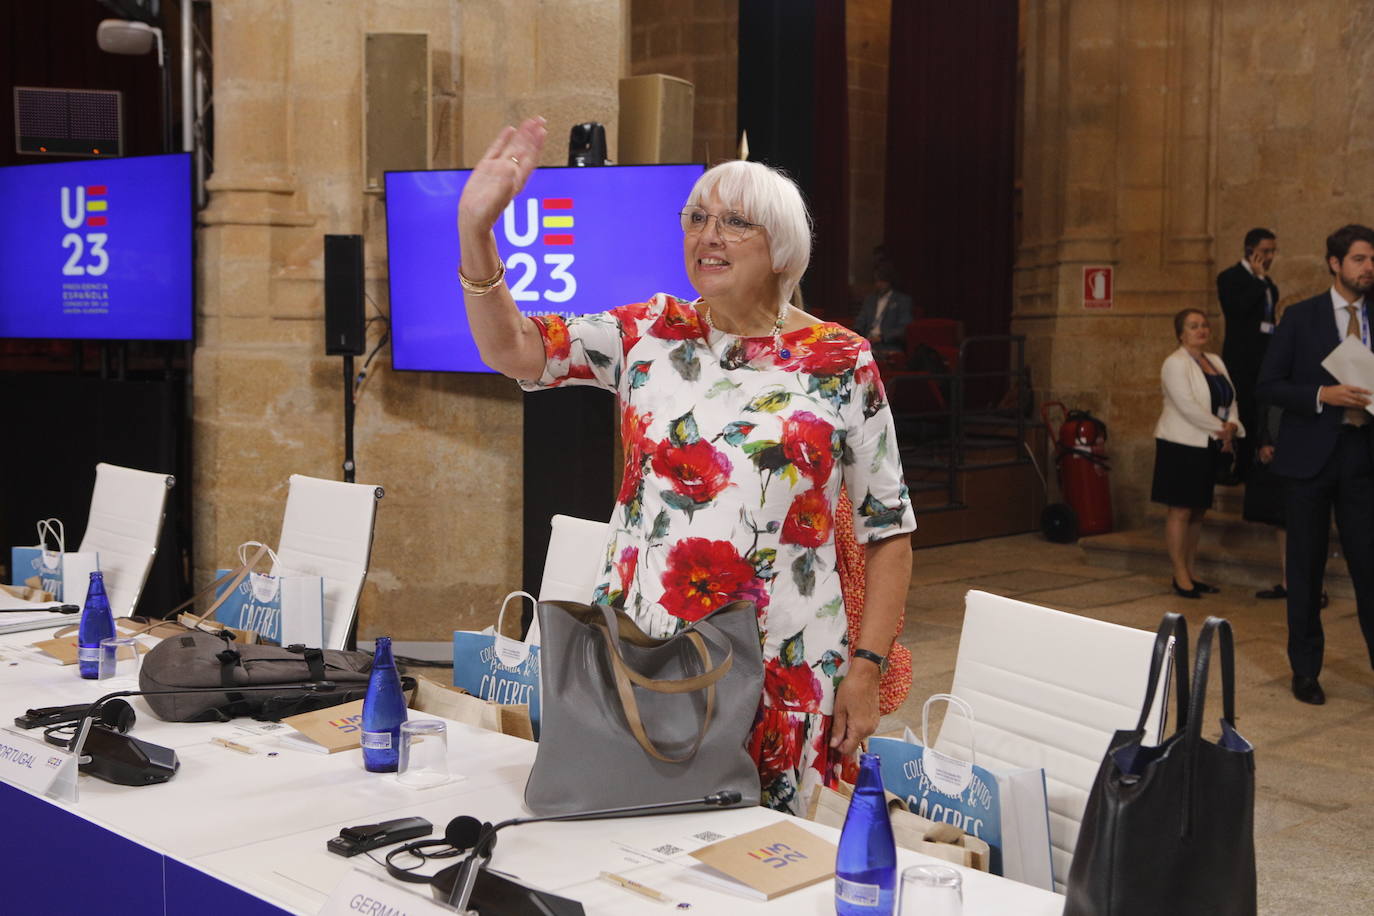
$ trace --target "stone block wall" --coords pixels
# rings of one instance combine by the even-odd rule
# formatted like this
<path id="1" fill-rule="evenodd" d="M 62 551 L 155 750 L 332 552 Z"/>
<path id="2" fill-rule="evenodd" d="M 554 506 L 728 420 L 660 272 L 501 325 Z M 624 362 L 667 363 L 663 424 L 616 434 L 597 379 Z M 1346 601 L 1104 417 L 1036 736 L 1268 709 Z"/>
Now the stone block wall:
<path id="1" fill-rule="evenodd" d="M 591 120 L 604 122 L 614 143 L 620 77 L 627 61 L 626 5 L 618 0 L 334 0 L 216 0 L 214 6 L 216 147 L 209 202 L 198 232 L 198 302 L 193 409 L 196 560 L 198 586 L 248 538 L 277 542 L 290 473 L 341 480 L 343 405 L 342 360 L 323 355 L 323 234 L 358 233 L 365 235 L 368 315 L 389 313 L 384 199 L 362 190 L 363 46 L 367 32 L 428 32 L 431 61 L 431 161 L 434 168 L 464 167 L 478 159 L 499 126 L 539 113 L 549 119 L 549 138 L 542 164 L 564 164 L 570 124 Z M 494 621 L 500 598 L 520 583 L 522 402 L 514 383 L 496 376 L 391 372 L 389 348 L 373 361 L 356 410 L 358 482 L 383 486 L 388 494 L 378 507 L 372 565 L 361 608 L 360 637 L 389 634 L 402 639 L 445 639 L 452 630 Z M 463 307 L 456 281 L 448 294 L 456 310 Z M 368 349 L 380 339 L 380 325 L 372 325 Z"/>
<path id="2" fill-rule="evenodd" d="M 693 160 L 711 165 L 737 155 L 738 4 L 729 0 L 629 0 L 630 32 L 630 75 L 661 73 L 688 80 L 694 84 L 694 117 Z"/>
<path id="3" fill-rule="evenodd" d="M 1150 4 L 1119 0 L 1026 0 L 1022 25 L 1025 67 L 1021 141 L 1022 231 L 1017 255 L 1013 331 L 1026 334 L 1037 395 L 1096 412 L 1110 425 L 1114 504 L 1118 528 L 1137 524 L 1145 517 L 1153 458 L 1153 426 L 1160 410 L 1159 365 L 1176 346 L 1169 318 L 1181 307 L 1200 307 L 1212 315 L 1218 352 L 1224 327 L 1215 298 L 1214 274 L 1238 258 L 1245 229 L 1264 224 L 1279 232 L 1281 256 L 1274 269 L 1286 303 L 1327 286 L 1320 255 L 1325 234 L 1347 221 L 1369 221 L 1374 194 L 1354 165 L 1367 157 L 1374 140 L 1371 100 L 1356 77 L 1370 61 L 1371 24 L 1354 0 L 1314 0 L 1300 5 L 1242 0 L 1169 0 Z M 1115 267 L 1115 297 L 1111 310 L 1086 310 L 1082 303 L 1082 269 L 1089 264 Z"/>

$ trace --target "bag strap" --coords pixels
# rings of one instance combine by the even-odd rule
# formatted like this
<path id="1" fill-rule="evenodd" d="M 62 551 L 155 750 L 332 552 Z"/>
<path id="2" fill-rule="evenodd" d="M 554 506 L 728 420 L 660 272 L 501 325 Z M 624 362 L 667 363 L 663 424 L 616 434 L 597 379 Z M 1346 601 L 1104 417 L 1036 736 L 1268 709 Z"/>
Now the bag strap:
<path id="1" fill-rule="evenodd" d="M 1176 717 L 1175 730 L 1182 729 L 1189 721 L 1188 647 L 1187 622 L 1182 615 L 1170 612 L 1165 614 L 1159 626 L 1154 644 L 1143 704 L 1136 731 L 1143 733 L 1152 708 L 1155 693 L 1167 654 L 1169 636 L 1174 638 L 1174 665 L 1176 700 Z"/>
<path id="2" fill-rule="evenodd" d="M 1231 625 L 1225 618 L 1207 617 L 1198 638 L 1197 653 L 1193 671 L 1192 692 L 1183 749 L 1186 755 L 1184 805 L 1180 836 L 1190 836 L 1196 813 L 1195 784 L 1199 755 L 1196 748 L 1201 741 L 1201 731 L 1207 690 L 1214 632 L 1219 634 L 1222 682 L 1223 720 L 1234 728 L 1235 714 L 1234 691 L 1234 639 Z"/>
<path id="3" fill-rule="evenodd" d="M 929 710 L 932 703 L 943 700 L 952 708 L 957 708 L 969 723 L 969 763 L 976 763 L 974 728 L 975 719 L 970 705 L 964 700 L 956 695 L 945 693 L 938 693 L 930 696 L 922 706 L 922 728 L 921 735 L 923 748 L 932 748 L 928 738 Z"/>
<path id="4" fill-rule="evenodd" d="M 606 645 L 612 672 L 623 713 L 634 737 L 643 750 L 652 757 L 665 763 L 684 763 L 696 755 L 714 716 L 716 682 L 729 670 L 733 662 L 733 651 L 728 641 L 713 625 L 700 620 L 680 634 L 695 650 L 703 665 L 703 675 L 675 680 L 660 680 L 647 678 L 630 668 L 624 660 L 619 642 L 624 627 L 622 621 L 630 623 L 629 640 L 635 644 L 661 646 L 669 640 L 657 640 L 644 634 L 626 615 L 607 605 L 599 605 L 602 615 L 599 621 L 594 618 L 588 621 L 599 630 Z M 706 690 L 706 709 L 699 729 L 691 747 L 680 757 L 669 756 L 655 746 L 644 728 L 632 684 L 637 684 L 655 692 L 673 694 Z M 723 643 L 727 655 L 720 663 L 714 666 L 702 635 L 708 635 L 712 642 Z"/>
<path id="5" fill-rule="evenodd" d="M 201 617 L 204 621 L 212 618 L 218 609 L 237 588 L 253 569 L 268 549 L 265 545 L 259 545 L 258 549 L 247 562 L 217 578 L 206 587 L 168 612 L 165 618 L 172 618 L 179 612 L 189 607 L 193 607 L 197 601 L 214 591 L 216 587 L 229 580 L 229 584 Z"/>

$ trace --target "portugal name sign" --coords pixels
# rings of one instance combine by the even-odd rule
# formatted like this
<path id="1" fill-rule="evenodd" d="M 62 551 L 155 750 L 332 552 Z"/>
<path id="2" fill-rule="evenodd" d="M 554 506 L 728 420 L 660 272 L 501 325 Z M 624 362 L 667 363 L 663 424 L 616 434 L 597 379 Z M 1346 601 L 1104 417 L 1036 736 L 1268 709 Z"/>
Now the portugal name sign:
<path id="1" fill-rule="evenodd" d="M 191 185 L 189 154 L 18 166 L 0 168 L 0 330 L 1 337 L 101 339 L 190 339 L 192 326 Z"/>
<path id="2" fill-rule="evenodd" d="M 693 185 L 704 169 L 699 164 L 537 169 L 494 227 L 499 252 L 506 266 L 505 283 L 522 314 L 535 315 L 558 313 L 565 317 L 602 311 L 645 300 L 659 291 L 692 297 L 684 265 L 680 212 Z M 462 259 L 456 228 L 457 203 L 471 171 L 390 172 L 386 176 L 386 209 L 394 364 L 396 369 L 487 372 L 468 327 L 456 270 Z"/>

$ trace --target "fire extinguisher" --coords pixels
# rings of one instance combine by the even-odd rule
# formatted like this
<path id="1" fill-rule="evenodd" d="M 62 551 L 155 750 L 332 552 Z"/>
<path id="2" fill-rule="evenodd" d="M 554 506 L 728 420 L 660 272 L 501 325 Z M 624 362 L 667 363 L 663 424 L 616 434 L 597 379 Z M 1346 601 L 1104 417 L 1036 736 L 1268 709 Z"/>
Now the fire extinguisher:
<path id="1" fill-rule="evenodd" d="M 1113 530 L 1109 474 L 1110 468 L 1106 450 L 1108 435 L 1106 424 L 1086 411 L 1068 409 L 1060 402 L 1048 402 L 1041 407 L 1041 417 L 1054 443 L 1061 491 L 1066 502 L 1046 506 L 1041 519 L 1042 531 L 1048 540 L 1064 543 L 1072 542 L 1079 537 L 1106 533 Z M 1057 406 L 1065 416 L 1057 432 L 1050 422 L 1049 411 Z"/>

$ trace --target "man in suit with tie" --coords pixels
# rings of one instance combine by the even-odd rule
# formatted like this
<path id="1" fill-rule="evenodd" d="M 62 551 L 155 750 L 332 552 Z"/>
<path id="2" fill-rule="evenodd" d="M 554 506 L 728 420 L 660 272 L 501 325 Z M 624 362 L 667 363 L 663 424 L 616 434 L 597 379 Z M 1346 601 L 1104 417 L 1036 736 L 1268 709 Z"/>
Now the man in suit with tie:
<path id="1" fill-rule="evenodd" d="M 865 298 L 857 320 L 855 330 L 870 340 L 876 349 L 887 348 L 905 349 L 905 332 L 913 317 L 913 307 L 911 296 L 894 289 L 895 272 L 890 262 L 878 259 L 874 267 L 875 291 Z"/>
<path id="2" fill-rule="evenodd" d="M 1302 702 L 1319 705 L 1326 700 L 1319 681 L 1325 638 L 1320 619 L 1320 591 L 1328 550 L 1329 528 L 1332 508 L 1356 596 L 1358 620 L 1374 665 L 1374 426 L 1365 407 L 1371 402 L 1371 390 L 1343 383 L 1322 368 L 1321 362 L 1349 336 L 1368 348 L 1371 342 L 1369 296 L 1374 287 L 1374 230 L 1362 225 L 1348 225 L 1331 234 L 1326 241 L 1327 266 L 1333 277 L 1331 290 L 1287 308 L 1270 345 L 1258 377 L 1258 397 L 1283 409 L 1272 467 L 1275 474 L 1290 478 L 1287 490 L 1288 648 L 1294 696 Z"/>
<path id="3" fill-rule="evenodd" d="M 1245 234 L 1242 259 L 1217 275 L 1216 282 L 1218 298 L 1225 320 L 1225 337 L 1222 356 L 1234 385 L 1241 425 L 1248 430 L 1258 430 L 1260 411 L 1254 395 L 1256 381 L 1276 325 L 1276 309 L 1280 292 L 1269 274 L 1277 249 L 1276 235 L 1266 228 L 1254 228 Z M 1237 470 L 1243 480 L 1249 474 L 1254 449 L 1249 436 L 1237 440 Z"/>

